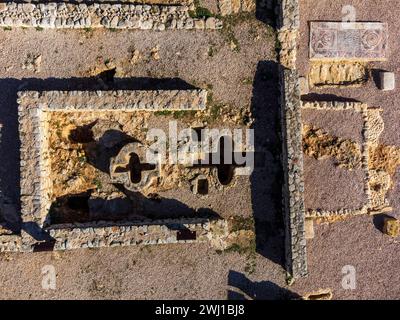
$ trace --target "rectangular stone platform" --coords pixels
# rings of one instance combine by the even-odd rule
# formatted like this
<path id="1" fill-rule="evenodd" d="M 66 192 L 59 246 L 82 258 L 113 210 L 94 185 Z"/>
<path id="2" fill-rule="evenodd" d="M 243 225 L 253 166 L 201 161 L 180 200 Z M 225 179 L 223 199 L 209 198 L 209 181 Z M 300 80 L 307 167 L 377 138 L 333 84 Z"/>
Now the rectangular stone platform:
<path id="1" fill-rule="evenodd" d="M 386 23 L 368 22 L 347 23 L 343 22 L 310 22 L 310 59 L 315 60 L 353 60 L 376 61 L 387 60 L 388 32 L 388 27 Z"/>

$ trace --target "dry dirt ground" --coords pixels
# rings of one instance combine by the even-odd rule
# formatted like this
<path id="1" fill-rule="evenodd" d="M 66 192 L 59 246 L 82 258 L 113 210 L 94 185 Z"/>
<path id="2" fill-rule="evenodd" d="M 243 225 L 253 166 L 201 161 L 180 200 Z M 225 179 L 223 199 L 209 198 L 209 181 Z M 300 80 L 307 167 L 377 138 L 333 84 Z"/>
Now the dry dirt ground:
<path id="1" fill-rule="evenodd" d="M 308 290 L 315 287 L 332 288 L 335 298 L 342 299 L 398 299 L 400 294 L 400 277 L 398 271 L 400 258 L 398 242 L 382 233 L 382 216 L 371 217 L 362 216 L 348 220 L 328 225 L 315 225 L 315 239 L 308 241 L 308 255 L 310 276 L 306 279 L 297 282 L 294 286 L 294 290 Z M 389 30 L 389 58 L 387 62 L 370 64 L 371 74 L 369 81 L 360 88 L 346 88 L 318 89 L 303 98 L 309 100 L 340 100 L 353 99 L 367 103 L 372 107 L 379 107 L 383 109 L 382 116 L 385 123 L 385 129 L 380 138 L 380 144 L 387 145 L 400 146 L 400 134 L 398 128 L 400 116 L 398 106 L 400 99 L 400 91 L 381 92 L 377 88 L 374 80 L 378 69 L 392 71 L 398 78 L 400 65 L 398 59 L 400 48 L 397 41 L 398 35 L 398 18 L 400 11 L 397 0 L 374 1 L 370 0 L 339 0 L 335 1 L 321 0 L 300 0 L 301 22 L 301 38 L 298 56 L 298 67 L 301 75 L 306 75 L 309 69 L 308 48 L 309 30 L 308 21 L 342 21 L 342 8 L 346 5 L 353 5 L 356 10 L 356 21 L 370 21 L 387 22 Z M 328 170 L 324 164 L 322 168 L 323 178 L 310 177 L 309 181 L 314 181 L 314 189 L 306 189 L 306 198 L 309 191 L 316 191 L 315 182 L 326 183 L 322 189 L 325 195 L 329 195 L 325 199 L 329 205 L 341 200 L 336 192 L 338 188 L 338 173 L 333 171 L 333 165 Z M 348 117 L 346 121 L 335 119 L 335 129 L 331 129 L 333 122 L 316 116 L 312 119 L 308 119 L 325 125 L 330 132 L 339 134 L 344 137 L 356 140 L 354 136 L 359 134 L 359 122 Z M 342 268 L 347 265 L 354 266 L 356 271 L 356 290 L 344 290 L 341 285 L 343 276 Z M 399 169 L 393 177 L 393 186 L 388 195 L 390 203 L 394 210 L 390 215 L 399 216 L 400 204 L 398 195 L 399 187 Z M 355 186 L 357 175 L 354 171 L 342 195 L 353 201 L 359 197 L 359 187 Z M 306 159 L 306 174 L 312 175 L 311 171 L 318 170 L 313 159 Z"/>
<path id="2" fill-rule="evenodd" d="M 0 254 L 0 298 L 33 299 L 83 299 L 87 298 L 132 299 L 218 299 L 251 297 L 277 299 L 289 297 L 285 285 L 285 273 L 282 267 L 283 257 L 283 229 L 280 208 L 280 142 L 278 136 L 278 82 L 274 32 L 272 28 L 252 17 L 236 17 L 227 21 L 229 28 L 224 31 L 203 32 L 191 31 L 138 32 L 134 31 L 92 30 L 75 31 L 22 29 L 0 30 L 2 49 L 0 53 L 0 121 L 3 125 L 1 149 L 1 187 L 9 201 L 18 204 L 19 192 L 19 150 L 16 95 L 18 90 L 84 90 L 96 88 L 167 89 L 194 87 L 207 88 L 216 104 L 228 105 L 237 110 L 249 107 L 255 119 L 256 147 L 264 149 L 264 159 L 252 176 L 238 181 L 244 185 L 233 192 L 228 190 L 221 196 L 230 201 L 221 202 L 213 201 L 231 215 L 256 218 L 257 253 L 217 252 L 206 244 L 116 248 L 96 250 L 80 250 L 57 253 Z M 42 290 L 42 268 L 46 265 L 54 265 L 57 275 L 57 290 Z M 95 78 L 100 72 L 115 68 L 115 80 Z"/>

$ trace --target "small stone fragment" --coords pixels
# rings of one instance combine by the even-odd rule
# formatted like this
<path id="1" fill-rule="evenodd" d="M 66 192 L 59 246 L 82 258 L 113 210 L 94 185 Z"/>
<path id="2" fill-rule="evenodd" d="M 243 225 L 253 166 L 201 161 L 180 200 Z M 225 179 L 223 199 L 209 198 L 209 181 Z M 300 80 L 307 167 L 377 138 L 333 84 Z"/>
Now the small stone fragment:
<path id="1" fill-rule="evenodd" d="M 151 50 L 151 55 L 154 60 L 159 60 L 160 58 L 159 51 L 159 47 L 158 45 L 156 46 L 152 49 Z"/>
<path id="2" fill-rule="evenodd" d="M 333 294 L 332 295 L 332 290 L 328 288 L 329 289 L 319 289 L 319 290 L 314 292 L 308 293 L 303 297 L 303 300 L 332 300 Z"/>
<path id="3" fill-rule="evenodd" d="M 25 70 L 36 72 L 34 73 L 40 72 L 40 69 L 42 60 L 42 56 L 40 55 L 36 55 L 28 54 L 27 58 L 22 66 L 23 69 L 27 69 Z"/>
<path id="4" fill-rule="evenodd" d="M 396 220 L 398 219 L 391 217 L 387 217 L 384 219 L 384 223 L 383 232 L 388 235 L 392 237 L 398 237 L 400 234 L 400 220 Z"/>
<path id="5" fill-rule="evenodd" d="M 141 55 L 139 51 L 140 50 L 135 49 L 132 54 L 132 58 L 131 58 L 130 62 L 132 65 L 136 65 L 140 60 L 141 59 Z"/>
<path id="6" fill-rule="evenodd" d="M 209 17 L 208 19 L 207 17 L 206 24 L 206 28 L 209 29 L 215 29 L 216 27 L 216 19 L 213 17 Z"/>

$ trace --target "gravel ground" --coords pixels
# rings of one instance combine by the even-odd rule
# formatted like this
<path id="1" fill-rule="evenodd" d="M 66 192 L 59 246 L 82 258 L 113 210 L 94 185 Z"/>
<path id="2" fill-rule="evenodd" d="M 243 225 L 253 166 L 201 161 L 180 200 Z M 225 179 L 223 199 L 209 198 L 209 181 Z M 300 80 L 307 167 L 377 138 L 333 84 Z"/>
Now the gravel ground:
<path id="1" fill-rule="evenodd" d="M 148 247 L 108 248 L 97 250 L 80 250 L 57 253 L 42 253 L 1 255 L 0 262 L 1 272 L 0 277 L 2 285 L 0 292 L 1 299 L 224 299 L 241 295 L 269 298 L 283 298 L 286 291 L 281 288 L 284 277 L 280 266 L 269 263 L 263 258 L 256 259 L 257 271 L 250 276 L 246 274 L 247 261 L 243 256 L 236 253 L 219 255 L 205 245 L 169 245 Z M 43 290 L 41 285 L 43 277 L 41 271 L 45 265 L 53 265 L 57 274 L 56 290 Z M 274 290 L 270 290 L 269 281 L 275 284 Z M 239 293 L 234 295 L 230 292 Z"/>
<path id="2" fill-rule="evenodd" d="M 319 225 L 315 227 L 316 234 L 314 239 L 308 242 L 308 255 L 310 276 L 306 279 L 299 281 L 292 288 L 302 293 L 317 287 L 326 288 L 332 288 L 334 297 L 338 299 L 398 299 L 400 292 L 400 277 L 397 271 L 400 257 L 397 241 L 380 232 L 382 217 L 370 217 L 362 216 L 350 220 L 329 225 Z M 298 66 L 301 74 L 306 75 L 308 68 L 308 21 L 318 20 L 341 21 L 342 15 L 342 6 L 351 4 L 355 7 L 358 21 L 376 21 L 387 22 L 389 26 L 389 37 L 390 55 L 387 62 L 371 64 L 371 69 L 386 69 L 394 72 L 398 78 L 400 65 L 397 58 L 399 54 L 400 47 L 397 41 L 399 8 L 398 1 L 392 0 L 375 1 L 371 0 L 339 0 L 335 1 L 321 0 L 300 0 L 301 20 L 301 38 L 298 59 Z M 398 129 L 399 117 L 398 105 L 400 100 L 400 91 L 382 92 L 377 89 L 372 77 L 369 82 L 361 88 L 335 89 L 321 89 L 313 92 L 305 98 L 310 99 L 337 99 L 350 98 L 365 102 L 374 107 L 381 107 L 383 111 L 383 118 L 385 122 L 385 130 L 381 137 L 381 143 L 400 146 L 400 133 Z M 356 290 L 344 290 L 341 285 L 342 277 L 342 268 L 347 265 L 355 266 L 356 273 Z M 399 186 L 398 173 L 394 178 L 394 185 L 389 195 L 390 203 L 394 208 L 394 215 L 399 215 L 400 203 L 397 194 Z M 353 127 L 348 124 L 347 131 Z"/>
<path id="3" fill-rule="evenodd" d="M 333 158 L 317 160 L 304 154 L 305 205 L 306 209 L 314 209 L 337 210 L 342 208 L 357 209 L 363 206 L 367 201 L 364 192 L 364 182 L 365 174 L 361 168 L 351 171 L 337 166 Z M 302 111 L 302 120 L 304 125 L 311 125 L 315 128 L 321 128 L 330 135 L 344 139 L 349 139 L 359 144 L 360 148 L 363 140 L 362 133 L 363 123 L 362 116 L 358 113 L 350 110 L 342 112 L 332 111 L 312 110 L 306 109 Z"/>
<path id="4" fill-rule="evenodd" d="M 364 193 L 363 182 L 365 178 L 365 173 L 362 169 L 350 170 L 337 167 L 331 159 L 319 160 L 305 156 L 304 160 L 305 174 L 304 172 L 305 188 L 305 192 L 304 196 L 305 206 L 308 209 L 338 210 L 342 208 L 351 209 L 356 209 L 360 208 L 367 203 L 367 199 Z"/>

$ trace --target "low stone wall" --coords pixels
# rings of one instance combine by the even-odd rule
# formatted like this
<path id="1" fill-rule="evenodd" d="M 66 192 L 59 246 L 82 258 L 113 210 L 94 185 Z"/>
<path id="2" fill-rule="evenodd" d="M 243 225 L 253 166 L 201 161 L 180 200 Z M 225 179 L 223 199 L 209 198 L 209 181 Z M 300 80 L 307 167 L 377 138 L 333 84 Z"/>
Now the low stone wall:
<path id="1" fill-rule="evenodd" d="M 244 12 L 254 12 L 256 9 L 256 0 L 218 0 L 218 5 L 219 11 L 222 16 L 226 16 L 234 14 L 236 14 Z M 272 0 L 267 0 L 267 2 L 272 2 Z"/>
<path id="2" fill-rule="evenodd" d="M 61 250 L 83 248 L 108 247 L 120 246 L 162 244 L 181 243 L 209 242 L 212 247 L 221 250 L 226 249 L 226 239 L 228 235 L 228 224 L 226 220 L 218 219 L 216 220 L 194 219 L 170 219 L 147 221 L 123 225 L 101 226 L 102 223 L 96 224 L 67 225 L 53 226 L 48 230 L 49 234 L 55 241 L 54 250 Z M 180 233 L 191 233 L 191 239 L 185 239 L 185 235 L 180 236 Z"/>
<path id="3" fill-rule="evenodd" d="M 305 231 L 304 183 L 303 166 L 302 132 L 301 111 L 301 101 L 298 72 L 295 70 L 296 66 L 296 51 L 299 22 L 299 9 L 298 0 L 280 0 L 280 16 L 278 22 L 280 29 L 278 33 L 282 46 L 280 57 L 281 68 L 280 73 L 281 101 L 281 115 L 282 151 L 282 161 L 284 174 L 283 193 L 283 209 L 285 229 L 286 269 L 292 278 L 304 277 L 308 274 L 307 267 L 307 261 Z"/>
<path id="4" fill-rule="evenodd" d="M 19 252 L 22 250 L 21 241 L 21 237 L 18 235 L 4 235 L 0 236 L 0 252 Z"/>
<path id="5" fill-rule="evenodd" d="M 279 56 L 280 64 L 284 67 L 290 69 L 296 69 L 297 47 L 297 42 L 299 35 L 300 20 L 298 0 L 280 0 L 279 14 L 277 24 L 279 29 L 278 32 L 278 40 L 280 44 L 280 52 Z"/>
<path id="6" fill-rule="evenodd" d="M 214 17 L 202 18 L 191 18 L 189 11 L 189 6 L 183 5 L 145 5 L 97 3 L 88 5 L 86 4 L 62 3 L 42 3 L 38 4 L 30 3 L 21 3 L 10 2 L 6 3 L 0 3 L 0 27 L 7 27 L 67 28 L 71 29 L 90 28 L 140 29 L 141 30 L 157 30 L 161 31 L 169 29 L 222 29 L 222 21 Z"/>
<path id="7" fill-rule="evenodd" d="M 359 208 L 344 208 L 337 210 L 325 210 L 322 208 L 307 209 L 306 214 L 306 218 L 312 219 L 321 218 L 329 218 L 354 216 L 358 215 L 382 213 L 386 210 L 392 211 L 386 198 L 386 193 L 392 183 L 389 176 L 380 170 L 379 172 L 369 167 L 370 159 L 370 152 L 379 146 L 379 138 L 384 129 L 384 122 L 381 116 L 382 109 L 377 108 L 373 108 L 364 103 L 359 102 L 319 101 L 314 102 L 302 102 L 302 109 L 327 110 L 335 112 L 340 112 L 346 110 L 351 110 L 358 113 L 362 116 L 363 120 L 361 152 L 362 159 L 361 168 L 364 172 L 364 183 L 363 188 L 367 201 Z M 387 190 L 383 187 L 387 185 Z"/>
<path id="8" fill-rule="evenodd" d="M 22 109 L 27 108 L 31 109 L 35 106 L 43 110 L 54 111 L 65 111 L 72 110 L 76 111 L 95 110 L 107 111 L 118 110 L 134 111 L 193 110 L 205 110 L 207 101 L 207 90 L 150 90 L 146 91 L 136 90 L 118 90 L 116 91 L 46 91 L 42 92 L 30 91 L 20 92 L 18 102 Z"/>

